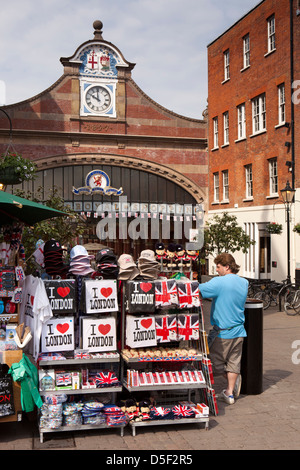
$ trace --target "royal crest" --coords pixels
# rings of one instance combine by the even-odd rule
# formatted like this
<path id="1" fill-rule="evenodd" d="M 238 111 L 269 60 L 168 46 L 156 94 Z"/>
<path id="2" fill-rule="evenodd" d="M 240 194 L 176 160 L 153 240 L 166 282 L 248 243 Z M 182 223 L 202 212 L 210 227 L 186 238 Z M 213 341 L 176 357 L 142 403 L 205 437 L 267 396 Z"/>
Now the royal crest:
<path id="1" fill-rule="evenodd" d="M 118 189 L 114 188 L 110 186 L 110 179 L 106 173 L 101 170 L 94 170 L 89 172 L 86 177 L 85 186 L 77 188 L 73 187 L 72 192 L 75 194 L 93 194 L 114 195 L 122 195 L 123 191 L 122 187 Z"/>

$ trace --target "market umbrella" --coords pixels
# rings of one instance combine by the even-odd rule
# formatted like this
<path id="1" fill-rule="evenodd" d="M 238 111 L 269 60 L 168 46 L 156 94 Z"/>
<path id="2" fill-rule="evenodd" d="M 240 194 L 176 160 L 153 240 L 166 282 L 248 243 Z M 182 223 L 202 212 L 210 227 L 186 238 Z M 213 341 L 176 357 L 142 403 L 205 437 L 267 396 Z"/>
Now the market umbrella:
<path id="1" fill-rule="evenodd" d="M 32 225 L 43 220 L 53 218 L 51 217 L 66 216 L 70 214 L 45 206 L 45 205 L 28 200 L 0 190 L 0 226 L 6 225 L 11 223 L 15 220 L 28 225 Z"/>

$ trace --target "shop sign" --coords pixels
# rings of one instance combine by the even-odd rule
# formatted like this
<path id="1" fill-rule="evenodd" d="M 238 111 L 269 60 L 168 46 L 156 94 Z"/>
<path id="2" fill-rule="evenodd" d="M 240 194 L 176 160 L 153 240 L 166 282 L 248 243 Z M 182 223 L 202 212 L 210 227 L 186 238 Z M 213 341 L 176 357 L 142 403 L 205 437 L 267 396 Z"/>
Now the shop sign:
<path id="1" fill-rule="evenodd" d="M 156 333 L 155 320 L 155 316 L 145 316 L 139 317 L 131 315 L 126 315 L 126 343 L 128 347 L 134 348 L 156 346 L 157 344 Z"/>
<path id="2" fill-rule="evenodd" d="M 97 318 L 92 318 L 82 318 L 82 349 L 91 352 L 97 352 L 114 351 L 117 349 L 116 340 L 116 323 L 114 317 L 105 317 L 101 319 Z"/>
<path id="3" fill-rule="evenodd" d="M 52 318 L 43 324 L 42 329 L 41 342 L 41 346 L 42 352 L 50 352 L 67 351 L 74 350 L 74 317 L 62 317 L 60 318 Z"/>

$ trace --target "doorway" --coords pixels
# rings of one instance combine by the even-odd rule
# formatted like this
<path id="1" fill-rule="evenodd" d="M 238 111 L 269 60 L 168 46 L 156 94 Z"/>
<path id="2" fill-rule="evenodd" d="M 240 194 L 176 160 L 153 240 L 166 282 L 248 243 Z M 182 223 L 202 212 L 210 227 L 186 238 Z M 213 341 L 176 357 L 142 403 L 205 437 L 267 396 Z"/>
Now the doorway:
<path id="1" fill-rule="evenodd" d="M 268 234 L 264 231 L 260 231 L 259 236 L 259 278 L 262 279 L 270 279 L 271 273 L 271 260 L 270 239 L 270 235 Z"/>

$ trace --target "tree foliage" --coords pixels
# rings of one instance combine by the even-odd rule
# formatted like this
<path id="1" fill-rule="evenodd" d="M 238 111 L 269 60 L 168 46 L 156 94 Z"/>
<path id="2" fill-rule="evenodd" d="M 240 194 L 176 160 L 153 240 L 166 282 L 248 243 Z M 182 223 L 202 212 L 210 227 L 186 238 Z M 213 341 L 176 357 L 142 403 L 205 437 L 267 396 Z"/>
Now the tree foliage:
<path id="1" fill-rule="evenodd" d="M 214 215 L 211 220 L 208 220 L 204 231 L 204 245 L 207 254 L 218 254 L 222 252 L 228 252 L 232 253 L 242 250 L 243 253 L 247 253 L 251 245 L 255 245 L 255 241 L 250 238 L 242 228 L 238 225 L 236 216 L 224 212 L 222 215 Z"/>
<path id="2" fill-rule="evenodd" d="M 43 192 L 43 188 L 40 186 L 34 195 L 30 192 L 26 193 L 21 190 L 17 190 L 17 195 L 38 203 L 42 203 L 47 206 L 67 213 L 69 215 L 65 217 L 57 217 L 45 220 L 38 223 L 31 227 L 25 226 L 23 232 L 22 240 L 25 250 L 26 258 L 29 258 L 36 248 L 36 243 L 40 238 L 45 242 L 52 238 L 59 241 L 61 245 L 72 244 L 72 241 L 76 239 L 76 237 L 83 233 L 85 229 L 85 225 L 76 212 L 65 206 L 63 198 L 60 196 L 57 188 L 50 190 L 46 199 L 42 198 Z"/>

